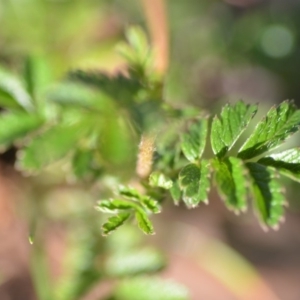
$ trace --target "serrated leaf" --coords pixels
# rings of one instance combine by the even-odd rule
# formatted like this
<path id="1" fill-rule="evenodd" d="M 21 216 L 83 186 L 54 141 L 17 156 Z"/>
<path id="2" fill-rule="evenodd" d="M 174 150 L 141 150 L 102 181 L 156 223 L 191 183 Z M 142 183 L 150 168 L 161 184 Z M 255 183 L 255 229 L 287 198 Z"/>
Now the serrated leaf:
<path id="1" fill-rule="evenodd" d="M 206 160 L 202 160 L 201 162 L 200 169 L 201 174 L 200 175 L 200 184 L 198 193 L 199 197 L 199 199 L 205 203 L 208 203 L 208 193 L 210 189 L 210 162 Z"/>
<path id="2" fill-rule="evenodd" d="M 190 300 L 188 289 L 181 285 L 169 280 L 164 280 L 160 278 L 154 277 L 136 277 L 134 278 L 128 279 L 121 282 L 116 288 L 114 293 L 114 297 L 118 300 L 176 300 Z"/>
<path id="3" fill-rule="evenodd" d="M 172 187 L 173 183 L 171 179 L 169 178 L 164 174 L 156 171 L 156 172 L 151 173 L 149 177 L 149 182 L 150 186 L 154 187 L 158 187 L 166 189 L 170 189 Z"/>
<path id="4" fill-rule="evenodd" d="M 119 194 L 129 199 L 138 200 L 140 200 L 142 196 L 141 195 L 136 189 L 128 186 L 120 186 L 119 189 Z"/>
<path id="5" fill-rule="evenodd" d="M 239 151 L 238 156 L 244 159 L 249 159 L 259 155 L 276 147 L 286 140 L 289 136 L 298 131 L 300 123 L 300 109 L 299 111 L 291 101 L 285 101 L 277 107 L 272 107 L 267 114 L 257 125 L 254 131 L 251 135 L 246 141 Z"/>
<path id="6" fill-rule="evenodd" d="M 292 148 L 294 149 L 287 150 L 280 153 L 275 154 L 271 154 L 271 155 L 258 160 L 258 163 L 268 166 L 276 168 L 281 174 L 286 176 L 296 181 L 300 182 L 300 149 L 298 148 Z"/>
<path id="7" fill-rule="evenodd" d="M 155 233 L 154 230 L 152 222 L 150 220 L 147 215 L 143 210 L 139 209 L 135 211 L 135 217 L 137 221 L 139 228 L 146 234 L 152 235 Z"/>
<path id="8" fill-rule="evenodd" d="M 0 144 L 7 146 L 11 145 L 16 139 L 25 137 L 29 133 L 39 128 L 43 123 L 43 119 L 39 116 L 35 114 L 29 114 L 25 112 L 17 112 L 13 113 L 5 113 L 0 115 Z"/>
<path id="9" fill-rule="evenodd" d="M 181 192 L 179 184 L 177 180 L 175 181 L 174 181 L 172 186 L 170 190 L 170 194 L 176 206 L 177 205 L 178 205 L 182 197 L 182 192 Z"/>
<path id="10" fill-rule="evenodd" d="M 69 151 L 73 150 L 76 145 L 81 137 L 87 132 L 87 127 L 83 128 L 80 124 L 75 124 L 71 125 L 62 125 L 50 128 L 40 136 L 34 139 L 28 144 L 26 148 L 22 150 L 20 157 L 20 167 L 24 170 L 33 171 L 38 170 L 43 167 L 60 159 L 66 155 Z"/>
<path id="11" fill-rule="evenodd" d="M 196 160 L 200 159 L 203 153 L 205 147 L 207 135 L 207 131 L 208 123 L 207 119 L 203 118 L 204 119 L 199 119 L 194 121 L 190 126 L 187 132 L 182 134 L 181 143 L 181 147 L 182 151 L 187 159 L 191 162 L 195 162 Z"/>
<path id="12" fill-rule="evenodd" d="M 215 179 L 220 196 L 222 197 L 226 205 L 229 209 L 234 210 L 237 214 L 241 211 L 245 211 L 247 207 L 247 183 L 246 170 L 243 162 L 239 159 L 232 157 L 230 157 L 222 160 L 214 159 L 213 164 L 215 171 Z"/>
<path id="13" fill-rule="evenodd" d="M 180 171 L 179 176 L 179 185 L 183 192 L 183 200 L 188 207 L 195 207 L 201 202 L 207 202 L 207 193 L 209 185 L 209 177 L 202 176 L 208 173 L 208 164 L 205 160 L 200 167 L 195 164 L 191 164 L 187 165 Z"/>
<path id="14" fill-rule="evenodd" d="M 114 254 L 109 257 L 105 264 L 106 273 L 111 276 L 131 276 L 143 273 L 150 273 L 157 272 L 165 266 L 166 262 L 164 258 L 160 252 L 154 249 L 150 248 L 144 248 L 146 249 L 132 250 L 128 252 L 118 252 Z"/>
<path id="15" fill-rule="evenodd" d="M 115 230 L 122 225 L 123 225 L 126 220 L 130 217 L 130 213 L 120 213 L 116 215 L 109 218 L 107 222 L 102 225 L 102 227 L 103 235 L 107 235 L 111 233 L 111 232 Z"/>
<path id="16" fill-rule="evenodd" d="M 161 208 L 158 202 L 150 197 L 148 196 L 142 196 L 141 201 L 142 205 L 151 212 L 156 214 L 161 212 Z"/>
<path id="17" fill-rule="evenodd" d="M 22 108 L 28 111 L 32 111 L 34 108 L 32 102 L 32 100 L 30 96 L 22 85 L 21 81 L 16 77 L 14 75 L 3 69 L 0 69 L 0 104 L 5 107 L 12 108 Z"/>
<path id="18" fill-rule="evenodd" d="M 96 207 L 97 210 L 107 213 L 115 213 L 121 210 L 131 210 L 135 208 L 136 206 L 132 203 L 128 201 L 119 199 L 112 199 L 108 200 L 103 200 L 99 201 Z"/>
<path id="19" fill-rule="evenodd" d="M 215 116 L 212 123 L 211 134 L 211 141 L 212 149 L 215 155 L 219 157 L 223 157 L 232 147 L 238 138 L 246 128 L 251 120 L 257 112 L 257 105 L 247 105 L 240 101 L 233 105 L 228 104 L 223 107 L 220 117 Z"/>
<path id="20" fill-rule="evenodd" d="M 253 182 L 251 190 L 252 190 L 255 206 L 259 216 L 262 221 L 267 225 L 276 228 L 281 220 L 283 219 L 285 200 L 283 193 L 283 189 L 276 179 L 276 172 L 272 169 L 257 163 L 246 163 L 248 168 Z"/>

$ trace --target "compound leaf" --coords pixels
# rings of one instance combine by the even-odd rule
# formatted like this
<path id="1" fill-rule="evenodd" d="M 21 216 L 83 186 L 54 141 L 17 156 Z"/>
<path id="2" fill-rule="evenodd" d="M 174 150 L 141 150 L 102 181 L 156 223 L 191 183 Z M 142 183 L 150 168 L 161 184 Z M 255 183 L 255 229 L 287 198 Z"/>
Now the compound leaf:
<path id="1" fill-rule="evenodd" d="M 266 225 L 276 228 L 279 222 L 283 219 L 285 200 L 281 186 L 275 178 L 277 173 L 272 169 L 257 163 L 246 163 L 248 168 L 253 182 L 251 190 L 252 190 L 255 206 L 256 209 L 260 218 Z"/>
<path id="2" fill-rule="evenodd" d="M 257 105 L 247 105 L 240 101 L 233 105 L 227 104 L 222 110 L 220 117 L 215 116 L 212 123 L 211 134 L 211 141 L 212 149 L 215 155 L 219 157 L 223 157 L 232 147 L 238 138 L 246 128 L 251 120 L 257 112 Z"/>
<path id="3" fill-rule="evenodd" d="M 158 202 L 150 197 L 148 196 L 142 196 L 141 200 L 141 204 L 147 209 L 153 213 L 155 213 L 156 214 L 161 212 L 161 208 Z"/>
<path id="4" fill-rule="evenodd" d="M 154 230 L 153 225 L 148 217 L 146 212 L 145 212 L 141 209 L 137 209 L 135 213 L 135 217 L 137 221 L 139 228 L 146 234 L 152 235 L 155 233 Z"/>
<path id="5" fill-rule="evenodd" d="M 170 189 L 170 194 L 176 206 L 177 205 L 178 205 L 182 197 L 182 192 L 181 192 L 179 184 L 177 180 L 175 182 L 174 180 L 172 187 Z"/>
<path id="6" fill-rule="evenodd" d="M 257 125 L 254 131 L 251 135 L 246 141 L 239 151 L 238 156 L 244 159 L 249 159 L 259 155 L 276 147 L 287 138 L 294 133 L 297 132 L 300 124 L 300 110 L 297 110 L 295 106 L 291 101 L 285 101 L 277 107 L 272 107 L 267 114 Z"/>
<path id="7" fill-rule="evenodd" d="M 300 149 L 298 148 L 292 148 L 294 149 L 287 150 L 283 152 L 275 154 L 272 154 L 259 160 L 258 163 L 268 166 L 276 168 L 280 173 L 296 181 L 300 182 Z"/>
<path id="8" fill-rule="evenodd" d="M 230 157 L 223 160 L 214 159 L 213 165 L 215 170 L 215 179 L 217 186 L 218 190 L 226 205 L 229 209 L 233 210 L 237 213 L 241 211 L 245 211 L 247 207 L 247 187 L 246 189 L 247 182 L 245 177 L 246 171 L 243 162 L 239 159 L 232 157 Z"/>
<path id="9" fill-rule="evenodd" d="M 195 162 L 196 160 L 200 159 L 203 153 L 205 147 L 207 135 L 207 131 L 208 123 L 207 119 L 197 119 L 199 120 L 194 120 L 194 121 L 190 126 L 187 132 L 182 134 L 181 147 L 182 151 L 187 159 L 191 162 Z"/>
<path id="10" fill-rule="evenodd" d="M 123 225 L 126 220 L 130 217 L 130 213 L 120 213 L 116 215 L 109 218 L 107 222 L 102 225 L 103 236 L 104 234 L 105 236 L 109 234 L 113 231 L 115 230 L 122 225 Z"/>

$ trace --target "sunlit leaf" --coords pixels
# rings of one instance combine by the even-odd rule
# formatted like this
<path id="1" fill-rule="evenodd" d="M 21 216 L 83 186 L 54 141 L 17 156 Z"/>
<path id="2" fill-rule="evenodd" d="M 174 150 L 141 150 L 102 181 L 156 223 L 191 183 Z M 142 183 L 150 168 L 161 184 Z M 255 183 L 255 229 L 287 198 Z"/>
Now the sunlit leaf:
<path id="1" fill-rule="evenodd" d="M 116 288 L 114 294 L 116 300 L 154 300 L 188 300 L 190 299 L 188 290 L 182 285 L 169 280 L 165 280 L 155 277 L 137 277 L 128 279 L 121 282 Z"/>
<path id="2" fill-rule="evenodd" d="M 123 225 L 126 220 L 130 217 L 130 213 L 120 213 L 116 215 L 109 218 L 107 222 L 102 225 L 103 236 L 104 235 L 108 235 L 122 225 Z"/>
<path id="3" fill-rule="evenodd" d="M 233 210 L 237 213 L 241 211 L 245 211 L 247 207 L 247 179 L 246 175 L 247 173 L 243 162 L 239 159 L 232 157 L 221 160 L 215 159 L 213 164 L 215 171 L 215 179 L 217 186 L 218 190 L 226 205 L 229 209 Z"/>
<path id="4" fill-rule="evenodd" d="M 139 228 L 146 234 L 152 235 L 155 233 L 154 230 L 153 226 L 150 220 L 147 215 L 143 210 L 139 209 L 137 210 L 136 211 L 135 215 Z"/>
<path id="5" fill-rule="evenodd" d="M 269 111 L 266 117 L 263 118 L 257 125 L 254 131 L 241 148 L 239 152 L 238 156 L 244 159 L 252 158 L 272 149 L 276 147 L 286 140 L 289 136 L 298 131 L 300 123 L 300 109 L 299 111 L 291 101 L 285 101 L 277 107 L 272 107 Z"/>
<path id="6" fill-rule="evenodd" d="M 151 173 L 149 178 L 149 182 L 150 186 L 163 188 L 165 189 L 169 189 L 171 188 L 173 184 L 172 180 L 168 178 L 165 174 L 156 171 L 156 172 Z"/>
<path id="7" fill-rule="evenodd" d="M 135 205 L 132 203 L 128 201 L 120 199 L 111 199 L 109 200 L 103 200 L 99 201 L 96 207 L 97 210 L 108 213 L 115 213 L 119 211 L 120 210 L 131 210 L 135 208 Z"/>
<path id="8" fill-rule="evenodd" d="M 143 206 L 151 212 L 156 214 L 161 212 L 161 208 L 158 202 L 150 197 L 148 196 L 144 196 L 141 198 L 141 202 Z"/>
<path id="9" fill-rule="evenodd" d="M 300 149 L 298 148 L 292 148 L 294 149 L 287 150 L 280 153 L 274 154 L 272 154 L 259 160 L 258 163 L 276 168 L 280 173 L 296 181 L 300 182 Z"/>
<path id="10" fill-rule="evenodd" d="M 276 172 L 272 169 L 257 163 L 247 163 L 248 168 L 253 182 L 252 181 L 251 189 L 253 194 L 253 198 L 255 205 L 255 207 L 262 222 L 271 227 L 276 228 L 281 220 L 283 220 L 285 200 L 283 193 L 284 192 L 281 186 L 276 179 Z"/>
<path id="11" fill-rule="evenodd" d="M 182 134 L 181 137 L 182 141 L 181 142 L 181 147 L 182 151 L 186 157 L 189 161 L 193 162 L 201 158 L 203 152 L 205 147 L 207 135 L 207 132 L 208 122 L 206 118 L 202 118 L 204 119 L 199 119 L 194 121 L 190 126 L 187 132 Z"/>
<path id="12" fill-rule="evenodd" d="M 22 108 L 28 111 L 34 110 L 31 97 L 22 85 L 21 81 L 15 76 L 4 69 L 0 69 L 0 105 L 10 108 Z"/>
<path id="13" fill-rule="evenodd" d="M 223 157 L 232 147 L 238 138 L 246 128 L 251 120 L 257 112 L 257 105 L 247 105 L 240 101 L 233 105 L 228 104 L 223 107 L 220 117 L 215 116 L 212 123 L 211 134 L 211 143 L 214 154 L 219 157 Z"/>
<path id="14" fill-rule="evenodd" d="M 129 186 L 120 186 L 119 189 L 119 194 L 129 199 L 141 200 L 141 195 L 136 189 Z"/>

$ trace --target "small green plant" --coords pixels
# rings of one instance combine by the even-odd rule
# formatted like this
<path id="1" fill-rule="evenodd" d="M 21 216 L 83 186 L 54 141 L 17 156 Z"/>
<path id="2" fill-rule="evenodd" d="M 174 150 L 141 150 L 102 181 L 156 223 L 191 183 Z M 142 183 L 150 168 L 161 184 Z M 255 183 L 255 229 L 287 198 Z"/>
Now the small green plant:
<path id="1" fill-rule="evenodd" d="M 14 144 L 19 150 L 16 166 L 26 173 L 36 172 L 55 162 L 65 159 L 69 167 L 68 174 L 82 182 L 102 182 L 105 187 L 102 194 L 106 194 L 108 200 L 100 200 L 95 207 L 99 210 L 112 215 L 103 226 L 103 234 L 107 235 L 133 218 L 144 233 L 153 235 L 154 229 L 148 215 L 160 213 L 163 202 L 171 198 L 177 206 L 182 200 L 188 208 L 195 208 L 201 203 L 208 203 L 208 194 L 213 182 L 227 208 L 237 213 L 247 210 L 249 198 L 253 203 L 262 226 L 276 228 L 284 216 L 285 198 L 277 174 L 286 176 L 296 181 L 300 179 L 300 149 L 296 148 L 269 154 L 300 128 L 300 112 L 290 100 L 270 109 L 266 116 L 259 121 L 253 131 L 238 150 L 234 146 L 257 112 L 257 105 L 248 105 L 241 101 L 223 106 L 220 114 L 211 118 L 207 113 L 194 108 L 186 107 L 179 109 L 164 100 L 164 80 L 152 68 L 152 51 L 145 35 L 139 28 L 131 28 L 127 34 L 128 43 L 121 44 L 118 50 L 128 62 L 128 70 L 112 76 L 96 71 L 72 71 L 61 84 L 39 80 L 45 72 L 33 58 L 26 63 L 23 79 L 19 79 L 6 71 L 0 71 L 0 104 L 5 109 L 0 115 L 0 142 L 4 150 Z M 136 166 L 124 175 L 121 169 L 125 166 L 132 166 L 136 159 Z M 116 178 L 113 184 L 106 184 L 109 176 Z"/>

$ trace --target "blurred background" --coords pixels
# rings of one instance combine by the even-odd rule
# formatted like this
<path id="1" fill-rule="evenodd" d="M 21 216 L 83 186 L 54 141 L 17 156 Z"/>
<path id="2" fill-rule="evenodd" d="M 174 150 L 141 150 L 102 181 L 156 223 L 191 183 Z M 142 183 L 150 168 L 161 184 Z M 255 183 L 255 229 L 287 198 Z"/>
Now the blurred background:
<path id="1" fill-rule="evenodd" d="M 159 276 L 174 280 L 188 288 L 192 299 L 257 299 L 300 300 L 300 214 L 299 187 L 286 181 L 288 205 L 286 219 L 278 231 L 263 232 L 251 210 L 240 217 L 227 211 L 214 191 L 210 194 L 210 204 L 193 210 L 166 204 L 163 213 L 155 218 L 156 237 L 145 237 L 129 226 L 107 238 L 100 237 L 101 217 L 94 209 L 94 199 L 100 198 L 98 186 L 85 183 L 69 183 L 67 174 L 61 166 L 55 166 L 30 180 L 12 168 L 17 150 L 13 148 L 1 154 L 0 199 L 0 300 L 40 299 L 73 300 L 127 299 L 124 286 L 115 287 L 115 282 L 122 276 L 163 269 Z M 62 79 L 67 71 L 77 69 L 98 69 L 112 74 L 123 68 L 124 62 L 115 51 L 116 44 L 124 39 L 124 31 L 128 26 L 138 24 L 154 36 L 167 23 L 167 31 L 163 37 L 169 48 L 165 95 L 167 101 L 179 107 L 187 103 L 215 113 L 225 103 L 241 99 L 247 102 L 259 103 L 263 111 L 286 99 L 293 99 L 300 107 L 300 0 L 201 0 L 165 1 L 165 13 L 161 13 L 159 7 L 163 1 L 129 0 L 0 0 L 0 65 L 16 74 L 22 74 L 27 57 L 33 57 L 47 69 L 47 75 L 53 82 Z M 121 267 L 127 264 L 131 267 L 132 257 L 113 265 L 122 254 L 121 249 L 127 253 L 140 253 L 142 263 L 126 273 Z M 134 158 L 123 157 L 116 142 L 109 151 L 121 156 L 116 164 L 107 158 L 109 164 L 120 168 L 125 161 L 129 165 L 134 163 Z M 33 246 L 27 241 L 32 227 L 37 232 Z M 288 146 L 300 145 L 299 135 L 294 135 Z M 118 289 L 116 295 L 110 298 L 111 289 Z M 153 15 L 156 23 L 153 27 Z"/>

